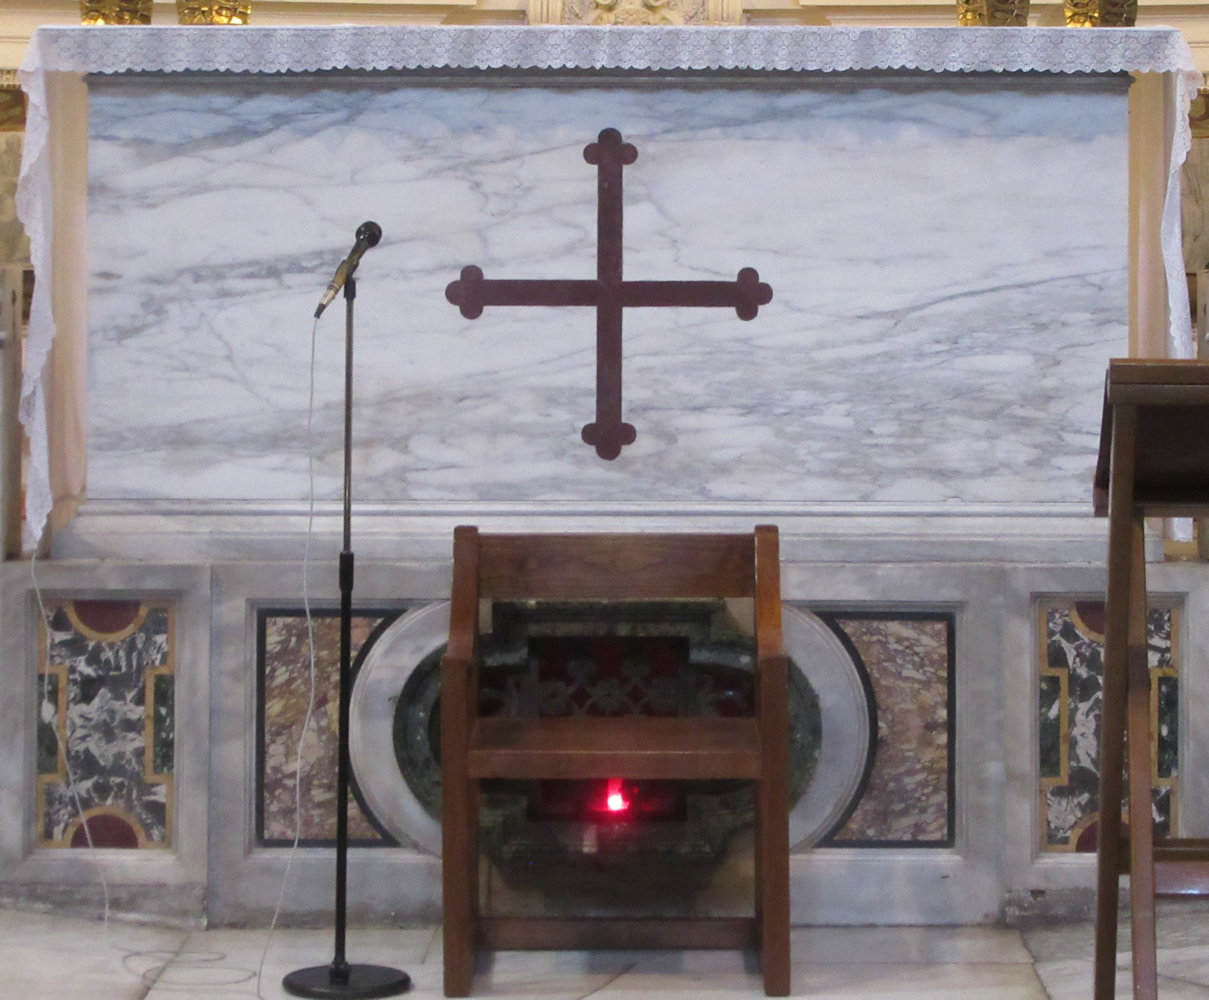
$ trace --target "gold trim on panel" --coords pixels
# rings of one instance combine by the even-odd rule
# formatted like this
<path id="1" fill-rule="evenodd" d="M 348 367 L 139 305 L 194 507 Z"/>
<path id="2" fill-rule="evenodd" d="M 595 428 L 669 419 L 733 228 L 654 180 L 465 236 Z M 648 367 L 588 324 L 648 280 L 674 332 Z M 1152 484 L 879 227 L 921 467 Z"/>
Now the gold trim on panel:
<path id="1" fill-rule="evenodd" d="M 1074 831 L 1066 844 L 1051 844 L 1048 840 L 1048 794 L 1051 789 L 1069 784 L 1070 749 L 1068 740 L 1070 703 L 1069 682 L 1069 670 L 1048 666 L 1048 648 L 1049 614 L 1053 611 L 1065 610 L 1075 619 L 1074 609 L 1077 600 L 1039 600 L 1037 607 L 1035 640 L 1037 648 L 1038 681 L 1046 677 L 1057 677 L 1059 686 L 1059 761 L 1058 774 L 1051 777 L 1038 776 L 1039 781 L 1038 792 L 1039 806 L 1037 834 L 1040 850 L 1046 853 L 1074 852 L 1077 841 Z M 1034 712 L 1039 712 L 1040 682 L 1035 693 Z M 1039 748 L 1039 732 L 1037 742 Z"/>
<path id="2" fill-rule="evenodd" d="M 146 840 L 146 834 L 138 820 L 122 809 L 102 804 L 86 810 L 67 825 L 61 842 L 46 845 L 69 848 L 76 833 L 86 821 L 101 816 L 114 816 L 126 822 L 134 831 L 138 849 L 154 849 L 163 848 L 168 845 Z"/>
<path id="3" fill-rule="evenodd" d="M 81 618 L 77 610 L 75 600 L 65 600 L 62 606 L 74 629 L 83 636 L 88 639 L 101 642 L 120 642 L 135 633 L 145 622 L 150 606 L 146 601 L 140 602 L 141 606 L 131 623 L 112 633 L 101 632 L 86 624 Z"/>

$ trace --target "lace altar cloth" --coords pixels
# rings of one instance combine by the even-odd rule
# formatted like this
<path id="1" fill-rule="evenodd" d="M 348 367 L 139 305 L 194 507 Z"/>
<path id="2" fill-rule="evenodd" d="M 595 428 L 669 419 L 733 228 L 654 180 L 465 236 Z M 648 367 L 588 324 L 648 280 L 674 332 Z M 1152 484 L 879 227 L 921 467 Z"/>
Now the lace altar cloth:
<path id="1" fill-rule="evenodd" d="M 1168 73 L 1175 79 L 1174 132 L 1162 229 L 1162 247 L 1170 301 L 1169 355 L 1186 356 L 1192 351 L 1179 219 L 1179 170 L 1192 141 L 1187 113 L 1202 77 L 1180 32 L 1169 28 L 1089 29 L 1052 28 L 772 27 L 414 26 L 250 27 L 107 26 L 103 27 L 43 27 L 36 32 L 18 75 L 29 99 L 25 146 L 17 198 L 18 212 L 30 237 L 32 263 L 39 276 L 31 309 L 20 414 L 30 440 L 31 458 L 26 499 L 26 548 L 36 545 L 51 510 L 44 368 L 55 333 L 50 288 L 53 199 L 48 148 L 49 114 L 45 80 L 48 73 L 213 72 L 268 74 L 323 71 L 488 70 L 744 71 L 833 72 L 888 69 L 936 72 Z"/>
<path id="2" fill-rule="evenodd" d="M 1066 73 L 1195 70 L 1193 59 L 1179 32 L 1169 29 L 1089 30 L 1056 28 L 913 28 L 669 26 L 647 27 L 536 26 L 426 27 L 241 27 L 235 30 L 171 27 L 43 28 L 37 33 L 22 71 L 28 74 L 52 70 L 84 73 L 209 71 L 271 73 L 294 71 L 442 68 L 477 69 L 515 68 L 528 69 L 726 70 L 845 71 L 894 68 L 952 72 L 1041 71 Z"/>

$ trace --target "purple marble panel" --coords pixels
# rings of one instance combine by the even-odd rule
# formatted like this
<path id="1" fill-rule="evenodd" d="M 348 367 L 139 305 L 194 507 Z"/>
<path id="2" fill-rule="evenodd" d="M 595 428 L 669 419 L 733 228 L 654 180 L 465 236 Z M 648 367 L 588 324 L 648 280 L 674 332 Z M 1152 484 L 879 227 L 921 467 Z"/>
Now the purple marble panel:
<path id="1" fill-rule="evenodd" d="M 950 615 L 916 616 L 836 616 L 836 622 L 862 658 L 872 688 L 877 710 L 876 745 L 868 780 L 858 803 L 840 830 L 829 839 L 832 844 L 849 846 L 897 844 L 923 846 L 944 846 L 952 843 L 952 657 L 953 623 Z"/>
<path id="2" fill-rule="evenodd" d="M 260 619 L 261 674 L 259 771 L 261 799 L 256 833 L 261 844 L 293 843 L 296 830 L 301 842 L 322 843 L 333 841 L 336 829 L 339 692 L 339 615 L 324 611 L 313 616 L 314 688 L 312 701 L 311 637 L 306 615 L 297 608 L 263 612 Z M 352 796 L 349 808 L 349 837 L 354 842 L 379 843 L 384 837 Z M 383 614 L 355 615 L 352 622 L 352 654 L 354 661 L 362 645 L 383 619 Z M 396 767 L 394 760 L 384 762 L 384 766 Z"/>

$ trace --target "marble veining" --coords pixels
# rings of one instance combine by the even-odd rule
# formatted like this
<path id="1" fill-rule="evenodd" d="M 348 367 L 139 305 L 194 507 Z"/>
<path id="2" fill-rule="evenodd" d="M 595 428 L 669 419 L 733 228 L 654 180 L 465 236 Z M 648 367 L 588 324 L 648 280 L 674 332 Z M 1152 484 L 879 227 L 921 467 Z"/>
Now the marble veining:
<path id="1" fill-rule="evenodd" d="M 309 622 L 305 614 L 295 610 L 262 611 L 258 623 L 258 643 L 260 647 L 258 725 L 260 740 L 257 756 L 259 806 L 256 836 L 260 845 L 281 846 L 293 843 L 324 844 L 334 842 L 339 802 L 336 783 L 338 739 L 340 643 L 338 614 L 316 614 Z M 348 804 L 349 837 L 359 845 L 382 842 L 381 832 L 362 810 L 354 789 Z M 366 640 L 383 619 L 380 615 L 354 615 L 351 624 L 351 652 L 354 662 Z M 311 674 L 311 636 L 314 640 L 314 678 Z"/>
<path id="2" fill-rule="evenodd" d="M 643 501 L 653 503 L 890 502 L 946 511 L 972 504 L 1085 503 L 1095 454 L 1103 366 L 1126 346 L 1126 110 L 1115 82 L 972 85 L 969 78 L 864 79 L 864 85 L 434 86 L 386 77 L 286 85 L 261 82 L 94 80 L 90 109 L 89 496 L 98 499 L 302 500 L 308 493 L 308 446 L 321 499 L 340 495 L 343 364 L 342 309 L 329 309 L 317 330 L 312 443 L 307 436 L 312 309 L 362 220 L 375 219 L 386 234 L 358 271 L 355 440 L 357 497 L 374 501 Z M 639 437 L 616 462 L 602 462 L 578 437 L 594 410 L 594 310 L 489 306 L 479 320 L 464 320 L 442 293 L 464 264 L 477 263 L 491 277 L 594 277 L 596 179 L 581 150 L 604 127 L 616 127 L 640 152 L 625 174 L 625 278 L 731 280 L 740 266 L 756 267 L 775 295 L 751 323 L 719 309 L 633 309 L 625 318 L 625 413 Z"/>
<path id="3" fill-rule="evenodd" d="M 1099 821 L 1099 725 L 1102 697 L 1104 605 L 1101 601 L 1052 600 L 1039 607 L 1038 633 L 1043 646 L 1039 696 L 1040 734 L 1040 793 L 1044 826 L 1040 847 L 1045 852 L 1095 851 L 1094 827 Z M 1152 809 L 1157 836 L 1169 835 L 1178 818 L 1179 720 L 1180 608 L 1151 606 L 1148 616 L 1147 644 L 1152 683 L 1151 700 L 1155 730 L 1152 736 L 1152 756 L 1156 763 L 1153 776 Z"/>
<path id="4" fill-rule="evenodd" d="M 37 842 L 39 847 L 77 847 L 98 842 L 107 847 L 172 846 L 172 806 L 174 714 L 174 607 L 168 602 L 90 602 L 94 605 L 116 606 L 124 620 L 113 628 L 92 626 L 79 612 L 79 603 L 64 600 L 48 605 L 39 648 L 39 744 Z M 113 825 L 124 835 L 113 841 Z"/>
<path id="5" fill-rule="evenodd" d="M 876 703 L 877 726 L 875 754 L 866 785 L 845 824 L 828 839 L 831 846 L 885 846 L 901 844 L 936 847 L 951 846 L 955 824 L 952 784 L 953 752 L 953 680 L 951 674 L 953 623 L 949 615 L 939 614 L 896 617 L 887 613 L 850 617 L 836 615 L 835 622 L 853 644 L 863 662 Z"/>

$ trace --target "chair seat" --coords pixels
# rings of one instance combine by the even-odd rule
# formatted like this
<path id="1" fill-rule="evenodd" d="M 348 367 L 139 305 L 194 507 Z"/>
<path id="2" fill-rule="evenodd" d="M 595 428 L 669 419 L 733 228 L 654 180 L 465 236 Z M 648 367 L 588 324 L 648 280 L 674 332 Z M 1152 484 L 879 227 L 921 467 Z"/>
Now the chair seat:
<path id="1" fill-rule="evenodd" d="M 500 777 L 543 779 L 569 779 L 623 777 L 629 779 L 759 779 L 761 772 L 761 739 L 755 718 L 693 717 L 578 717 L 532 719 L 482 718 L 475 723 L 469 745 L 469 774 L 478 779 Z"/>

